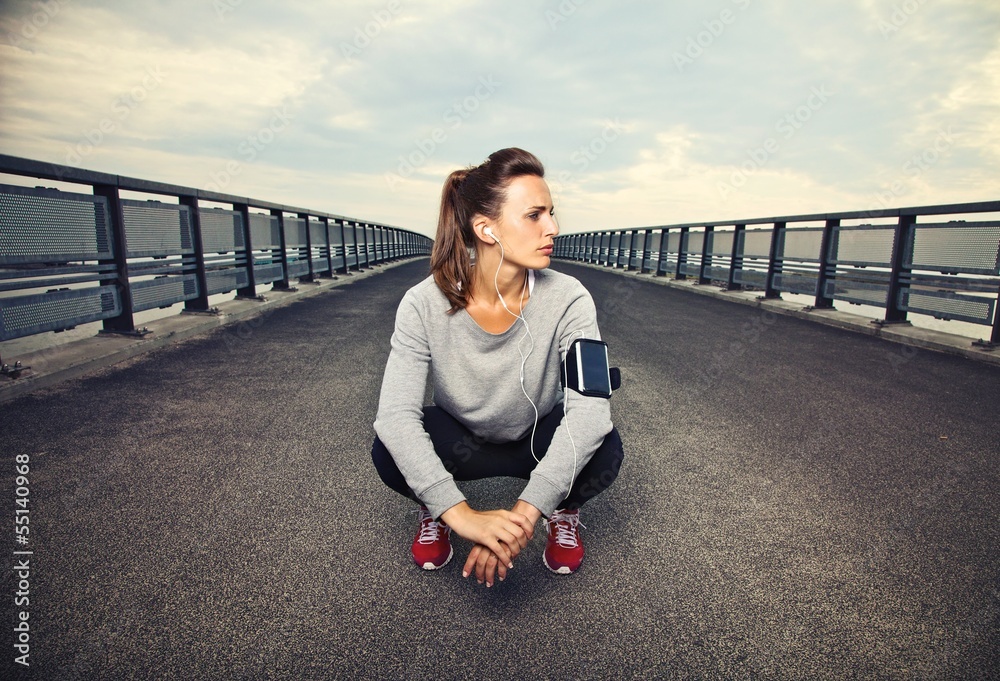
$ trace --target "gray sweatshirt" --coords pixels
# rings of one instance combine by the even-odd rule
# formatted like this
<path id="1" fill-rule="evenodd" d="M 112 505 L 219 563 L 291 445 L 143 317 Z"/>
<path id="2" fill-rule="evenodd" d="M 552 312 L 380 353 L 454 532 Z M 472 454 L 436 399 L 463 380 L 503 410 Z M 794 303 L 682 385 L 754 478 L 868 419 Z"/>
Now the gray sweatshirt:
<path id="1" fill-rule="evenodd" d="M 566 413 L 547 451 L 534 470 L 520 497 L 548 517 L 566 497 L 576 477 L 612 428 L 608 399 L 583 396 L 569 389 L 565 398 L 560 382 L 562 356 L 573 340 L 581 337 L 599 339 L 595 305 L 589 293 L 577 279 L 551 270 L 538 270 L 523 316 L 530 331 L 530 339 L 520 319 L 502 334 L 492 334 L 482 329 L 464 309 L 449 315 L 449 303 L 431 276 L 407 291 L 398 307 L 390 353 L 383 380 L 374 430 L 393 457 L 410 488 L 436 518 L 465 498 L 435 452 L 430 437 L 423 428 L 422 411 L 428 378 L 433 388 L 433 402 L 487 442 L 510 442 L 528 436 L 535 422 L 535 412 L 525 396 L 519 376 L 522 360 L 517 347 L 528 356 L 524 366 L 523 388 L 535 404 L 540 418 L 565 403 Z"/>

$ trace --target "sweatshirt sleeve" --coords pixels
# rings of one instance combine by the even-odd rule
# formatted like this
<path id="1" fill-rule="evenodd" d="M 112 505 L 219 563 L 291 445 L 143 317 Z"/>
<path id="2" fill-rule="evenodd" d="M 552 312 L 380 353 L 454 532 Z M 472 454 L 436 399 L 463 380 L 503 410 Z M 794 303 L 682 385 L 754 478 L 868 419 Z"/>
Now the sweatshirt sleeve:
<path id="1" fill-rule="evenodd" d="M 383 378 L 374 430 L 392 456 L 410 488 L 427 507 L 433 517 L 437 518 L 448 509 L 466 499 L 436 453 L 430 437 L 423 427 L 423 404 L 431 361 L 430 349 L 417 298 L 412 291 L 405 295 L 398 308 L 390 352 Z"/>
<path id="2" fill-rule="evenodd" d="M 546 453 L 532 473 L 527 484 L 519 498 L 535 506 L 548 518 L 567 496 L 581 470 L 587 464 L 612 428 L 609 399 L 585 396 L 566 388 L 563 398 L 565 413 Z M 581 338 L 600 339 L 595 306 L 589 293 L 584 291 L 574 299 L 557 327 L 560 360 L 574 339 Z"/>

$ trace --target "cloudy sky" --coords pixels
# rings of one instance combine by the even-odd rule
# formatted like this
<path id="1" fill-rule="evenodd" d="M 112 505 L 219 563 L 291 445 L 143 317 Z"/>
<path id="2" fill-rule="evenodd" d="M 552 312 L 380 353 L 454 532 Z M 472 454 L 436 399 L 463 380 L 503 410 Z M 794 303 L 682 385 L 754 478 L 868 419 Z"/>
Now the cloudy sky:
<path id="1" fill-rule="evenodd" d="M 454 168 L 479 162 L 496 149 L 516 145 L 535 152 L 546 165 L 563 231 L 1000 199 L 1000 4 L 994 0 L 710 0 L 612 2 L 608 0 L 375 0 L 50 0 L 43 2 L 0 0 L 0 153 L 229 193 L 388 223 L 432 234 L 442 180 Z"/>

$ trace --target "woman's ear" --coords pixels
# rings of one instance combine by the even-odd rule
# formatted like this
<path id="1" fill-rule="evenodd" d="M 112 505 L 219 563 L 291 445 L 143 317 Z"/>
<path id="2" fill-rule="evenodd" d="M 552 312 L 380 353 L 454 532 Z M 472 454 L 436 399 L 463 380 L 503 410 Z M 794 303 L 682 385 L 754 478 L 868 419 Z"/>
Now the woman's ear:
<path id="1" fill-rule="evenodd" d="M 489 245 L 493 245 L 498 242 L 498 236 L 495 232 L 495 226 L 492 221 L 484 216 L 476 215 L 473 219 L 472 224 L 473 230 L 479 240 Z"/>

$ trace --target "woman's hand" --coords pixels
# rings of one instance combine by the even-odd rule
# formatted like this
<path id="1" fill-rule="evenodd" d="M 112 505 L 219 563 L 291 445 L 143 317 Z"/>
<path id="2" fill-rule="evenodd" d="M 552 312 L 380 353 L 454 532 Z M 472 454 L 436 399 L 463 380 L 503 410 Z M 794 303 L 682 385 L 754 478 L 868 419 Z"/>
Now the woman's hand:
<path id="1" fill-rule="evenodd" d="M 481 544 L 497 555 L 506 566 L 511 566 L 512 561 L 525 546 L 533 533 L 533 526 L 524 515 L 507 510 L 475 511 L 464 501 L 444 512 L 441 517 L 458 535 L 477 544 Z"/>
<path id="2" fill-rule="evenodd" d="M 533 537 L 535 526 L 542 513 L 526 502 L 519 500 L 511 511 L 500 510 L 479 512 L 472 509 L 465 501 L 448 510 L 440 517 L 459 535 L 475 543 L 463 568 L 463 577 L 467 577 L 474 572 L 480 585 L 485 582 L 488 588 L 493 585 L 495 576 L 499 576 L 501 581 L 506 578 L 507 570 L 513 568 L 513 560 Z"/>

